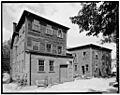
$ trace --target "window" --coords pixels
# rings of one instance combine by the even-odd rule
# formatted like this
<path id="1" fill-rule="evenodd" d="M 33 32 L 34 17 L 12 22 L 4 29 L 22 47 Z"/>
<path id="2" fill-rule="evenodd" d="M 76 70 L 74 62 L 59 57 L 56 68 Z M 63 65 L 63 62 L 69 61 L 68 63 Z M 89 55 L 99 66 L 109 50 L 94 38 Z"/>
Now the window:
<path id="1" fill-rule="evenodd" d="M 62 47 L 60 46 L 58 46 L 58 54 L 62 54 Z"/>
<path id="2" fill-rule="evenodd" d="M 49 25 L 47 25 L 46 34 L 53 35 L 53 31 L 51 26 Z"/>
<path id="3" fill-rule="evenodd" d="M 33 41 L 33 50 L 39 50 L 39 42 Z"/>
<path id="4" fill-rule="evenodd" d="M 49 63 L 49 69 L 50 71 L 54 71 L 54 61 L 50 60 Z"/>
<path id="5" fill-rule="evenodd" d="M 86 71 L 88 71 L 88 65 L 86 65 Z"/>
<path id="6" fill-rule="evenodd" d="M 38 60 L 38 71 L 41 71 L 39 72 L 44 71 L 44 60 Z"/>
<path id="7" fill-rule="evenodd" d="M 75 65 L 75 71 L 77 71 L 77 65 Z"/>
<path id="8" fill-rule="evenodd" d="M 98 59 L 98 54 L 99 53 L 95 52 L 95 59 Z"/>
<path id="9" fill-rule="evenodd" d="M 46 44 L 46 50 L 47 52 L 51 52 L 51 44 Z"/>
<path id="10" fill-rule="evenodd" d="M 62 38 L 63 38 L 63 33 L 61 29 L 60 30 L 59 28 L 57 37 Z"/>
<path id="11" fill-rule="evenodd" d="M 32 22 L 32 29 L 36 31 L 40 31 L 40 26 L 39 21 L 35 20 Z"/>
<path id="12" fill-rule="evenodd" d="M 95 58 L 98 59 L 98 55 L 95 55 Z"/>
<path id="13" fill-rule="evenodd" d="M 86 52 L 83 52 L 83 56 L 86 56 Z"/>

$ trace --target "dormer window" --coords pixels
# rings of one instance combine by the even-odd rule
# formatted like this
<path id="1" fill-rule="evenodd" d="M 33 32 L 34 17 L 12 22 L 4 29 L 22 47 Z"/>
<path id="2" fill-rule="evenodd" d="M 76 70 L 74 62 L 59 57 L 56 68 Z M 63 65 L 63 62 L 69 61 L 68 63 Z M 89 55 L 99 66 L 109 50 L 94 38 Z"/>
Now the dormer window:
<path id="1" fill-rule="evenodd" d="M 58 32 L 57 37 L 62 38 L 63 38 L 63 33 L 61 29 L 59 29 Z"/>
<path id="2" fill-rule="evenodd" d="M 51 26 L 49 25 L 47 25 L 46 34 L 53 35 L 53 30 Z"/>
<path id="3" fill-rule="evenodd" d="M 32 22 L 32 30 L 39 31 L 40 33 L 40 26 L 39 21 L 35 20 Z"/>

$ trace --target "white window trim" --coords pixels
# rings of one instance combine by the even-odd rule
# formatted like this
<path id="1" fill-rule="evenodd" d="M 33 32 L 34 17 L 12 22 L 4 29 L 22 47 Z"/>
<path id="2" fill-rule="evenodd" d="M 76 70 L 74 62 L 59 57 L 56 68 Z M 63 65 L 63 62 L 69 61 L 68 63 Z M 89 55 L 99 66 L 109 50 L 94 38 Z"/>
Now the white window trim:
<path id="1" fill-rule="evenodd" d="M 49 72 L 54 72 L 55 71 L 54 68 L 55 70 L 54 66 L 55 68 L 54 63 L 56 61 L 53 60 L 49 60 Z M 50 61 L 53 61 L 53 71 L 50 71 Z"/>
<path id="2" fill-rule="evenodd" d="M 45 59 L 37 59 L 37 72 L 45 72 Z M 43 60 L 44 62 L 44 71 L 39 71 L 39 60 Z"/>
<path id="3" fill-rule="evenodd" d="M 58 29 L 57 32 L 57 37 L 59 38 L 63 38 L 63 32 L 62 29 Z M 61 30 L 62 36 L 62 37 L 58 37 L 60 36 L 58 34 L 59 30 Z"/>

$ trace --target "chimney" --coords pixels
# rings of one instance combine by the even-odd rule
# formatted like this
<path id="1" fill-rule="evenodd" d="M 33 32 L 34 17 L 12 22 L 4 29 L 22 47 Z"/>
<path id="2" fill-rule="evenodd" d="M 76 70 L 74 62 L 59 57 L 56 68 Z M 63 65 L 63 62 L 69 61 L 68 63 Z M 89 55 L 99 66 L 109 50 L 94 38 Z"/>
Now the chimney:
<path id="1" fill-rule="evenodd" d="M 17 25 L 14 21 L 13 23 L 13 33 L 16 32 L 16 25 Z"/>

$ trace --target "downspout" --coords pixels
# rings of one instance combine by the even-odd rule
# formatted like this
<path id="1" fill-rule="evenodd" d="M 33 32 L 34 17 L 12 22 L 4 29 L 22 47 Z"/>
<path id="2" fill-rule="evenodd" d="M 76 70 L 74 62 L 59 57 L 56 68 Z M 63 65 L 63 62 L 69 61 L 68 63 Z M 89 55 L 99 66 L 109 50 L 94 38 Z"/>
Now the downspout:
<path id="1" fill-rule="evenodd" d="M 30 78 L 29 82 L 30 82 L 29 84 L 31 85 L 31 53 L 30 54 L 30 70 L 29 74 L 30 74 L 29 78 Z"/>

